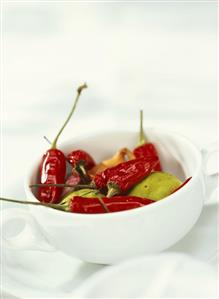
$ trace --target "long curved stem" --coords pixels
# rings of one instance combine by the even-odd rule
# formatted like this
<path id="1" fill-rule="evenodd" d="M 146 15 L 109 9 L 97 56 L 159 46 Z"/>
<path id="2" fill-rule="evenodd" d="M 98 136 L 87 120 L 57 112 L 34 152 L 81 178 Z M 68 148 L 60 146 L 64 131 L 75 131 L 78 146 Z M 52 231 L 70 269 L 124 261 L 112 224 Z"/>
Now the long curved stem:
<path id="1" fill-rule="evenodd" d="M 1 202 L 2 201 L 14 203 L 19 204 L 29 205 L 42 206 L 52 208 L 54 209 L 63 211 L 68 212 L 67 206 L 65 204 L 61 205 L 57 204 L 44 203 L 40 202 L 33 202 L 22 200 L 17 200 L 13 199 L 5 198 L 0 197 Z M 108 208 L 103 201 L 101 197 L 97 194 L 96 194 L 98 199 L 100 203 L 104 209 L 106 213 L 108 213 L 110 212 Z M 91 191 L 83 194 L 83 196 L 84 196 L 90 193 Z"/>
<path id="2" fill-rule="evenodd" d="M 1 202 L 2 201 L 16 203 L 20 204 L 41 206 L 48 207 L 59 210 L 66 211 L 66 209 L 60 205 L 56 204 L 45 203 L 39 202 L 33 202 L 27 201 L 17 200 L 6 198 L 4 198 L 0 197 Z"/>
<path id="3" fill-rule="evenodd" d="M 138 146 L 140 146 L 146 143 L 147 141 L 147 139 L 144 132 L 143 125 L 143 110 L 140 110 L 140 126 L 139 135 L 139 139 Z"/>
<path id="4" fill-rule="evenodd" d="M 31 188 L 38 187 L 71 187 L 78 190 L 79 189 L 95 189 L 95 187 L 91 185 L 85 184 L 81 185 L 77 184 L 79 185 L 63 184 L 33 184 L 28 186 Z"/>
<path id="5" fill-rule="evenodd" d="M 85 82 L 84 84 L 80 86 L 77 90 L 77 95 L 74 101 L 74 104 L 66 120 L 56 136 L 53 142 L 52 141 L 51 149 L 55 149 L 56 147 L 57 142 L 59 137 L 69 121 L 73 114 L 77 105 L 78 101 L 78 100 L 83 89 L 87 88 L 87 84 Z"/>

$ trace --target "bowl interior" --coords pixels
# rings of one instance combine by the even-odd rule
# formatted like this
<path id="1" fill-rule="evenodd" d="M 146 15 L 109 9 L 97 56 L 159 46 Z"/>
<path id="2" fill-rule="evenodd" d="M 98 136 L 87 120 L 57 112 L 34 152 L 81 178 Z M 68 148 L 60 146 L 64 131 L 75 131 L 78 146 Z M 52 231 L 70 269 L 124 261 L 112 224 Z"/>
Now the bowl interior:
<path id="1" fill-rule="evenodd" d="M 154 143 L 157 149 L 161 162 L 164 171 L 168 172 L 175 175 L 182 181 L 189 176 L 194 176 L 195 171 L 197 170 L 200 159 L 198 150 L 185 138 L 179 135 L 161 130 L 162 129 L 146 128 L 147 135 L 150 142 Z M 76 139 L 72 138 L 60 145 L 59 148 L 63 150 L 65 154 L 68 154 L 71 150 L 82 149 L 88 152 L 93 156 L 97 163 L 114 155 L 116 151 L 123 147 L 127 147 L 131 150 L 135 147 L 138 140 L 138 133 L 134 132 L 107 132 L 89 136 L 87 137 L 83 137 Z M 38 160 L 34 165 L 28 178 L 28 185 L 31 184 L 36 183 L 39 164 L 40 160 Z"/>

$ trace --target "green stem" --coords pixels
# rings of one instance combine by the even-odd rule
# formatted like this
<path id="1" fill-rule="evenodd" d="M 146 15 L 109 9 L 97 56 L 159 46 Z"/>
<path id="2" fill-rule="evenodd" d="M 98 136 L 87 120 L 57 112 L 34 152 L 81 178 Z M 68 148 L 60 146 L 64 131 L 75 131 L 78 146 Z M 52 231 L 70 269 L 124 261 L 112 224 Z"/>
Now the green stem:
<path id="1" fill-rule="evenodd" d="M 79 162 L 76 166 L 75 168 L 76 170 L 79 174 L 81 178 L 82 182 L 86 184 L 90 182 L 90 177 L 88 176 L 84 166 L 84 163 Z"/>
<path id="2" fill-rule="evenodd" d="M 77 90 L 77 95 L 74 101 L 74 104 L 66 120 L 61 128 L 58 133 L 53 142 L 52 141 L 51 149 L 55 149 L 56 147 L 57 142 L 59 137 L 69 121 L 73 114 L 77 105 L 78 101 L 78 100 L 83 89 L 87 88 L 87 86 L 85 82 L 84 84 L 80 86 Z"/>
<path id="3" fill-rule="evenodd" d="M 86 188 L 90 189 L 94 189 L 94 186 L 88 185 L 73 185 L 75 186 L 68 184 L 33 184 L 28 186 L 31 188 L 36 187 L 71 187 L 77 189 L 82 189 Z"/>
<path id="4" fill-rule="evenodd" d="M 48 207 L 59 210 L 65 211 L 67 210 L 63 207 L 57 204 L 45 203 L 39 202 L 35 202 L 25 201 L 17 200 L 6 198 L 4 198 L 0 197 L 1 202 L 2 201 L 16 203 L 20 204 L 41 206 Z"/>
<path id="5" fill-rule="evenodd" d="M 114 196 L 115 195 L 119 194 L 118 193 L 118 191 L 117 190 L 113 188 L 109 188 L 107 193 L 107 197 L 109 197 L 109 198 Z"/>
<path id="6" fill-rule="evenodd" d="M 1 202 L 2 201 L 14 203 L 28 205 L 42 206 L 51 208 L 62 211 L 68 212 L 68 204 L 64 202 L 61 205 L 57 204 L 46 203 L 38 202 L 33 202 L 27 201 L 17 200 L 6 198 L 4 198 L 0 197 Z M 108 208 L 103 201 L 101 197 L 97 195 L 97 197 L 100 203 L 106 212 L 108 213 L 110 212 Z M 88 194 L 91 192 L 87 192 L 83 194 L 83 196 Z"/>
<path id="7" fill-rule="evenodd" d="M 139 139 L 138 146 L 140 146 L 146 143 L 147 143 L 147 139 L 144 132 L 143 125 L 143 110 L 140 110 L 140 124 Z"/>
<path id="8" fill-rule="evenodd" d="M 80 162 L 76 168 L 76 171 L 78 169 L 80 173 L 81 173 L 83 177 L 87 177 L 87 174 L 83 164 L 80 164 Z"/>
<path id="9" fill-rule="evenodd" d="M 108 213 L 110 212 L 107 206 L 104 202 L 100 196 L 97 196 L 98 199 L 101 205 L 107 214 Z"/>
<path id="10" fill-rule="evenodd" d="M 114 182 L 109 182 L 107 185 L 108 190 L 107 194 L 107 198 L 108 196 L 109 198 L 114 196 L 115 195 L 119 194 L 120 192 L 119 188 L 120 189 L 117 185 L 118 184 L 112 183 Z"/>

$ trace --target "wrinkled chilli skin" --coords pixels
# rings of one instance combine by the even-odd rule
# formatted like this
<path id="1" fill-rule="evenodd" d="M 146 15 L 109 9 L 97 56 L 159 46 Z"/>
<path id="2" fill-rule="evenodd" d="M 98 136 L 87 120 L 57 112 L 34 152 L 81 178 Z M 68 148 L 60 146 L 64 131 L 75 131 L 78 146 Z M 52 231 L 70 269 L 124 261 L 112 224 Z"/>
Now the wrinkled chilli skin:
<path id="1" fill-rule="evenodd" d="M 135 148 L 133 152 L 136 158 L 140 158 L 143 157 L 147 158 L 151 158 L 152 161 L 157 161 L 157 164 L 155 165 L 153 170 L 156 171 L 162 171 L 162 169 L 159 158 L 157 151 L 155 147 L 152 143 L 146 143 L 140 146 Z"/>
<path id="2" fill-rule="evenodd" d="M 147 159 L 143 158 L 139 158 L 121 163 L 114 167 L 106 169 L 106 170 L 100 173 L 96 174 L 95 179 L 94 177 L 94 182 L 97 188 L 101 190 L 107 187 L 107 185 L 112 184 L 116 186 L 119 190 L 119 193 L 123 193 L 127 191 L 140 181 L 145 177 L 150 174 L 154 166 L 158 162 L 151 161 Z"/>
<path id="3" fill-rule="evenodd" d="M 66 168 L 66 160 L 64 155 L 60 150 L 56 149 L 49 149 L 45 154 L 42 159 L 42 161 L 40 167 L 40 183 L 43 184 L 62 184 L 65 182 Z M 55 203 L 59 202 L 60 197 L 62 193 L 62 188 L 55 186 L 42 186 L 38 188 L 38 199 L 42 202 L 51 203 Z"/>

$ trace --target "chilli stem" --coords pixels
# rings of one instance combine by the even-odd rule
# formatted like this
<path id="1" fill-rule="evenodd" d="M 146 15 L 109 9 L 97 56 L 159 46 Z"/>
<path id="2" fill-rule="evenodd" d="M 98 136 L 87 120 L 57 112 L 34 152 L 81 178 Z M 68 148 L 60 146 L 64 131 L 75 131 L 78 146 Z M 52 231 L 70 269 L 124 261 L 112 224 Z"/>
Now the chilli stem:
<path id="1" fill-rule="evenodd" d="M 91 185 L 74 185 L 74 186 L 70 184 L 33 184 L 28 186 L 31 188 L 38 187 L 71 187 L 77 189 L 85 189 L 83 188 L 90 189 L 95 189 L 95 187 Z"/>
<path id="2" fill-rule="evenodd" d="M 113 197 L 113 196 L 118 194 L 122 192 L 119 191 L 121 191 L 118 185 L 112 182 L 108 182 L 107 185 L 108 190 L 107 195 L 108 198 Z"/>
<path id="3" fill-rule="evenodd" d="M 0 197 L 1 202 L 2 201 L 16 203 L 20 204 L 24 204 L 27 205 L 25 204 L 40 206 L 48 207 L 59 210 L 66 211 L 65 208 L 57 204 L 44 203 L 40 202 L 35 202 L 25 201 L 17 200 L 6 198 L 4 198 Z"/>
<path id="4" fill-rule="evenodd" d="M 144 132 L 143 125 L 143 110 L 140 110 L 140 124 L 139 139 L 138 146 L 140 146 L 146 143 L 147 141 L 147 139 Z"/>
<path id="5" fill-rule="evenodd" d="M 90 178 L 87 173 L 86 171 L 83 163 L 78 163 L 75 168 L 76 170 L 79 174 L 83 183 L 86 184 L 88 184 L 90 182 Z"/>
<path id="6" fill-rule="evenodd" d="M 83 89 L 87 88 L 87 84 L 85 82 L 84 84 L 80 86 L 77 90 L 77 95 L 74 101 L 74 104 L 66 120 L 56 136 L 53 142 L 52 141 L 51 149 L 55 149 L 56 147 L 57 142 L 59 137 L 69 121 L 73 114 L 77 105 L 78 101 L 78 100 Z"/>
<path id="7" fill-rule="evenodd" d="M 97 196 L 98 199 L 101 205 L 107 214 L 108 213 L 110 212 L 107 206 L 104 202 L 100 196 Z"/>

